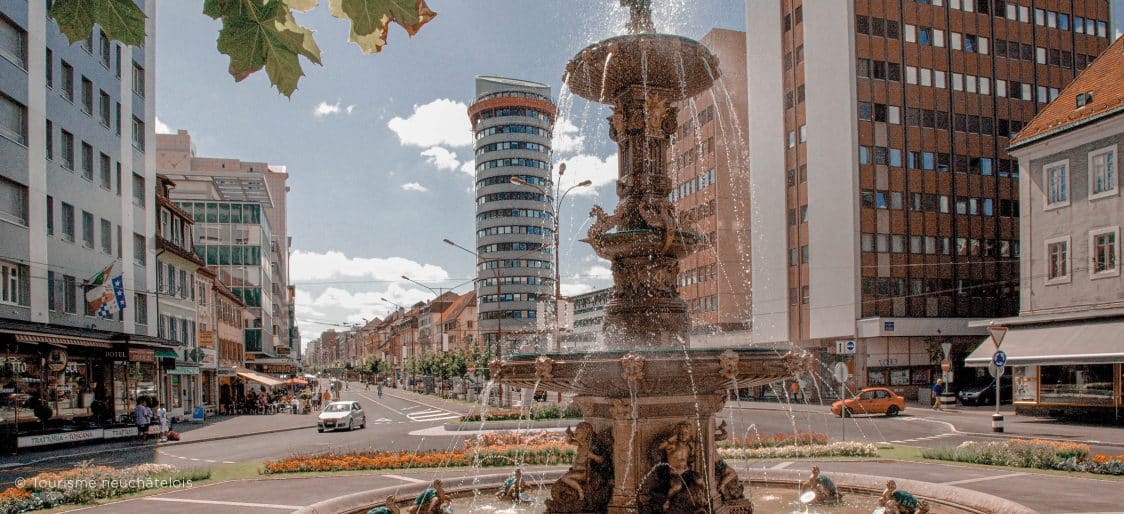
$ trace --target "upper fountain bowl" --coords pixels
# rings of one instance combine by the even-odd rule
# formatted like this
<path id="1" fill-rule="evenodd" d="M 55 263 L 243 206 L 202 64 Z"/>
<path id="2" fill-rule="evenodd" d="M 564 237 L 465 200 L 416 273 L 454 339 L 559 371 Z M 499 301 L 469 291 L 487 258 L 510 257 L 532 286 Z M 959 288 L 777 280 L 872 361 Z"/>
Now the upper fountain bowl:
<path id="1" fill-rule="evenodd" d="M 610 38 L 586 47 L 569 62 L 563 79 L 574 94 L 599 103 L 609 103 L 628 87 L 635 85 L 665 91 L 669 100 L 678 101 L 690 98 L 708 89 L 719 76 L 718 58 L 699 42 L 683 37 L 665 34 L 641 33 Z"/>

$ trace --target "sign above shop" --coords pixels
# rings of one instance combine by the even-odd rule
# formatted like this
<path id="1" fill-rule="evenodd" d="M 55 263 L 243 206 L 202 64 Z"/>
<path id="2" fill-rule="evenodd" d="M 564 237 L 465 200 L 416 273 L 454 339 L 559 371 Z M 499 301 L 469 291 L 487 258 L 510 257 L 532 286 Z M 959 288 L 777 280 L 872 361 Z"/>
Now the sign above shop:
<path id="1" fill-rule="evenodd" d="M 55 348 L 50 351 L 48 358 L 48 366 L 51 371 L 57 372 L 61 371 L 67 367 L 67 352 L 63 349 Z"/>
<path id="2" fill-rule="evenodd" d="M 145 348 L 129 348 L 128 353 L 128 360 L 131 362 L 146 362 L 155 363 L 155 352 L 153 349 Z"/>

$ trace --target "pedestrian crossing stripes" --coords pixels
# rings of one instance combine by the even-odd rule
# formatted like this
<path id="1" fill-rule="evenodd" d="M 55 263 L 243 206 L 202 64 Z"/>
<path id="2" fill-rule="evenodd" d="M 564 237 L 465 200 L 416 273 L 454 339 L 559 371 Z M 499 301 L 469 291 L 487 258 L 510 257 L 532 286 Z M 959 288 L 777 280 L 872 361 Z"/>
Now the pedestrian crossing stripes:
<path id="1" fill-rule="evenodd" d="M 420 422 L 439 421 L 460 418 L 459 414 L 447 411 L 435 409 L 426 410 L 407 412 L 407 416 L 411 421 Z"/>

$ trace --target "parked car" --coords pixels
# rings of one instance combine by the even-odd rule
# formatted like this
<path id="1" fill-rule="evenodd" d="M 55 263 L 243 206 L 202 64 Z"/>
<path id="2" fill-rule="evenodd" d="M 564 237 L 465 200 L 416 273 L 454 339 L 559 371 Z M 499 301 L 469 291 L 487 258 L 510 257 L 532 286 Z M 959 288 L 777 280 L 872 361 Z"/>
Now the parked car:
<path id="1" fill-rule="evenodd" d="M 956 394 L 959 402 L 964 405 L 994 405 L 995 401 L 995 382 L 994 381 L 983 384 L 980 384 L 963 388 Z M 1001 380 L 1000 393 L 1002 403 L 1010 403 L 1013 398 L 1013 388 L 1010 380 Z"/>
<path id="2" fill-rule="evenodd" d="M 888 388 L 873 387 L 862 389 L 855 397 L 833 402 L 831 409 L 833 414 L 841 417 L 856 414 L 884 414 L 891 417 L 897 415 L 905 409 L 905 399 Z"/>
<path id="3" fill-rule="evenodd" d="M 349 432 L 357 426 L 364 429 L 366 425 L 366 419 L 364 411 L 358 402 L 350 401 L 337 401 L 329 404 L 318 416 L 318 421 L 317 430 L 322 433 L 326 430 L 336 430 L 346 428 Z"/>

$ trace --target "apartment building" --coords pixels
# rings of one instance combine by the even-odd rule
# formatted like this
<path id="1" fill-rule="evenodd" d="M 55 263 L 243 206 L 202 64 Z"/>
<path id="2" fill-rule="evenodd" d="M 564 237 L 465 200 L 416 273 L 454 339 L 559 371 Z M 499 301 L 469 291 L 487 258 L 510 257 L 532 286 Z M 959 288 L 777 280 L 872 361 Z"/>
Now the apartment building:
<path id="1" fill-rule="evenodd" d="M 670 198 L 681 221 L 690 224 L 705 237 L 703 246 L 680 260 L 679 293 L 691 308 L 693 346 L 721 345 L 730 346 L 749 342 L 751 318 L 750 277 L 751 237 L 750 233 L 749 172 L 747 158 L 746 33 L 714 28 L 699 41 L 719 58 L 720 80 L 709 90 L 678 105 L 678 129 L 668 150 L 668 171 L 674 187 Z"/>
<path id="2" fill-rule="evenodd" d="M 1106 47 L 1113 32 L 1109 1 L 1033 2 L 1026 0 L 930 0 L 830 2 L 772 0 L 747 3 L 747 18 L 755 29 L 748 33 L 749 133 L 753 214 L 752 285 L 753 337 L 755 342 L 789 341 L 830 354 L 855 340 L 856 354 L 836 357 L 854 364 L 858 385 L 890 385 L 908 394 L 931 383 L 945 343 L 951 345 L 953 375 L 961 376 L 964 356 L 979 343 L 983 328 L 969 326 L 969 320 L 1015 314 L 1018 310 L 1020 238 L 1019 166 L 1006 150 L 1012 138 Z"/>

